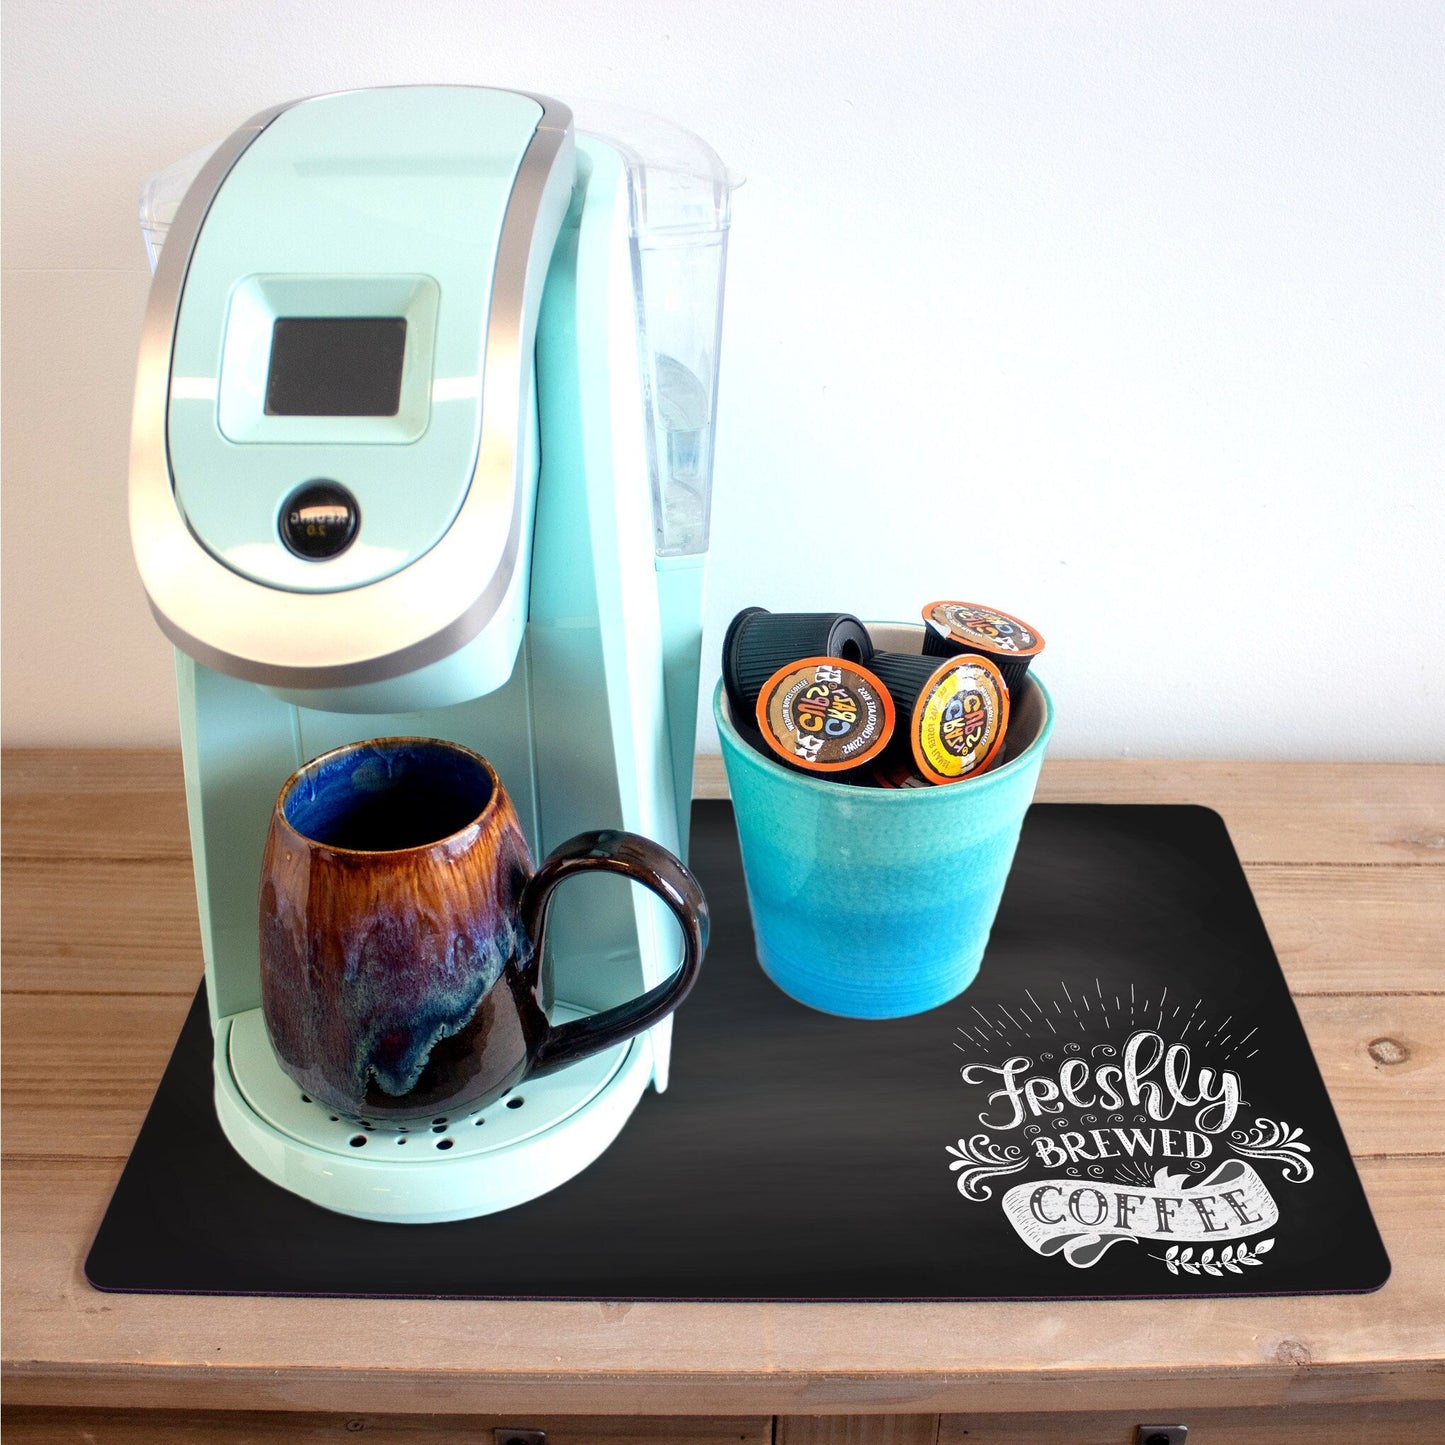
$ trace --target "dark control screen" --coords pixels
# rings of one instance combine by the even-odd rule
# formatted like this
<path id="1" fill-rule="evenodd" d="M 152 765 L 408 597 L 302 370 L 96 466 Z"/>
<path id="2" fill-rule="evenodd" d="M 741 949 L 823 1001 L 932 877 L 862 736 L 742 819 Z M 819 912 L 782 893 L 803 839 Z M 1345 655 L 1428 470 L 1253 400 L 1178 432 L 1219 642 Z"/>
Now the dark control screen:
<path id="1" fill-rule="evenodd" d="M 265 403 L 266 414 L 285 416 L 395 416 L 399 408 L 407 321 L 400 317 L 281 317 L 274 321 Z"/>

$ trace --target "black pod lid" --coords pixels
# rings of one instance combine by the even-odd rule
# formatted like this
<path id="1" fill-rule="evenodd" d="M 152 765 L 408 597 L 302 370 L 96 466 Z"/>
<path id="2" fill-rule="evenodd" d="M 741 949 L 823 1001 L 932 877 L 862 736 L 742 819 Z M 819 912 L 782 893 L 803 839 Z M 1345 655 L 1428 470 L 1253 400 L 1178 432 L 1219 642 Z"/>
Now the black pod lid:
<path id="1" fill-rule="evenodd" d="M 866 665 L 873 652 L 872 641 L 862 623 L 849 613 L 773 613 L 761 607 L 749 607 L 738 613 L 729 624 L 722 648 L 722 675 L 734 721 L 751 716 L 763 685 L 778 669 L 801 658 L 820 656 Z"/>

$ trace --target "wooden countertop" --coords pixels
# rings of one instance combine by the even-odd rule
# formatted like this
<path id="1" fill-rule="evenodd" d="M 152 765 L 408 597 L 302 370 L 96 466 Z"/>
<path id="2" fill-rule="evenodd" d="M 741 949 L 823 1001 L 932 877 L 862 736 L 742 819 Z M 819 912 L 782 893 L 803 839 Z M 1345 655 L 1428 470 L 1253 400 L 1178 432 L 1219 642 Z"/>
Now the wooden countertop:
<path id="1" fill-rule="evenodd" d="M 1040 800 L 1203 802 L 1224 815 L 1298 1004 L 1395 1268 L 1376 1295 L 1138 1302 L 930 1304 L 611 1304 L 223 1298 L 97 1294 L 84 1281 L 81 1265 L 201 974 L 178 754 L 165 751 L 10 751 L 4 755 L 4 1382 L 10 1406 L 127 1409 L 638 1416 L 904 1416 L 925 1425 L 886 1438 L 949 1440 L 948 1412 L 1114 1411 L 1354 1403 L 1418 1413 L 1445 1394 L 1445 1063 L 1445 767 L 1133 761 L 1048 763 Z M 702 760 L 700 792 L 723 792 L 717 760 Z"/>

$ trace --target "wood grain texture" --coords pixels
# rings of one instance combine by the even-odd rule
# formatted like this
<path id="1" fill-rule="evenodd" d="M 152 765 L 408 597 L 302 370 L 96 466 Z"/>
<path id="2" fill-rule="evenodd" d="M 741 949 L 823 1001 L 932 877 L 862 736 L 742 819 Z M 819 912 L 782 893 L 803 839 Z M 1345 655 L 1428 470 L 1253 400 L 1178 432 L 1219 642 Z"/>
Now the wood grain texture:
<path id="1" fill-rule="evenodd" d="M 1119 760 L 1052 760 L 1045 763 L 1037 795 L 1039 801 L 1182 802 L 1212 807 L 1224 817 L 1241 858 L 1247 862 L 1307 862 L 1315 866 L 1346 863 L 1445 865 L 1445 767 L 1435 765 Z"/>
<path id="2" fill-rule="evenodd" d="M 7 906 L 2 948 L 5 992 L 38 991 L 128 993 L 192 993 L 204 969 L 193 874 L 189 858 L 100 858 L 62 868 L 53 858 L 7 858 L 3 868 Z"/>
<path id="3" fill-rule="evenodd" d="M 4 856 L 62 860 L 108 858 L 190 858 L 181 756 L 178 750 L 111 750 L 5 749 L 2 765 L 5 815 Z"/>
<path id="4" fill-rule="evenodd" d="M 1062 1445 L 1134 1445 L 1140 1425 L 1186 1424 L 1190 1445 L 1338 1445 L 1438 1445 L 1445 1437 L 1445 1403 L 1433 1401 L 1344 1407 L 1303 1404 L 1255 1409 L 1192 1409 L 1175 1418 L 1168 1410 L 1150 1415 L 1146 1411 L 1073 1413 L 1060 1417 L 1032 1413 L 1013 1416 L 943 1415 L 936 1445 L 1037 1445 L 1041 1442 L 1058 1442 Z"/>
<path id="5" fill-rule="evenodd" d="M 1427 993 L 1445 990 L 1445 974 L 1439 966 L 1440 942 L 1445 936 L 1445 868 L 1348 864 L 1326 866 L 1256 863 L 1245 866 L 1251 887 L 1280 962 L 1295 994 L 1372 992 Z"/>
<path id="6" fill-rule="evenodd" d="M 1376 1295 L 1170 1301 L 902 1305 L 604 1304 L 208 1298 L 97 1294 L 84 1281 L 81 1265 L 201 972 L 177 754 L 42 750 L 5 754 L 4 1369 L 11 1438 L 21 1429 L 93 1427 L 57 1408 L 94 1411 L 107 1428 L 174 1426 L 182 1416 L 138 1418 L 117 1410 L 234 1411 L 237 1431 L 193 1438 L 263 1440 L 276 1412 L 307 1412 L 316 1438 L 338 1438 L 348 1419 L 401 1417 L 399 1441 L 441 1413 L 507 1422 L 589 1416 L 681 1417 L 755 1433 L 774 1414 L 783 1443 L 907 1441 L 937 1425 L 940 1440 L 1117 1439 L 1129 1420 L 1195 1410 L 1220 1440 L 1263 1438 L 1238 1410 L 1291 1405 L 1286 1417 L 1262 1416 L 1273 1440 L 1302 1420 L 1353 1431 L 1372 1411 L 1398 1440 L 1441 1438 L 1437 1402 L 1445 1397 L 1445 1258 L 1437 1222 L 1445 1187 L 1445 968 L 1445 768 L 1117 761 L 1047 763 L 1039 797 L 1054 800 L 1206 803 L 1225 817 L 1284 965 L 1395 1266 L 1392 1278 Z M 619 1422 L 615 1440 L 716 1437 L 640 1433 Z M 703 762 L 701 788 L 716 787 L 721 769 Z"/>
<path id="7" fill-rule="evenodd" d="M 509 1430 L 544 1430 L 548 1445 L 773 1445 L 773 1418 L 669 1418 L 621 1420 L 604 1417 L 541 1417 L 369 1414 L 308 1415 L 291 1412 L 252 1412 L 135 1411 L 120 1415 L 107 1411 L 23 1408 L 4 1411 L 3 1430 L 7 1445 L 186 1445 L 345 1445 L 462 1445 L 463 1441 L 506 1445 Z"/>
<path id="8" fill-rule="evenodd" d="M 894 1416 L 850 1416 L 780 1417 L 777 1421 L 774 1445 L 937 1445 L 940 1420 L 938 1415 L 898 1415 Z"/>
<path id="9" fill-rule="evenodd" d="M 726 1419 L 573 1417 L 569 1418 L 358 1414 L 312 1415 L 294 1413 L 68 1410 L 17 1407 L 3 1412 L 3 1437 L 14 1445 L 271 1445 L 338 1445 L 354 1439 L 369 1445 L 455 1445 L 463 1440 L 493 1445 L 498 1431 L 517 1427 L 545 1430 L 548 1445 L 1039 1445 L 1133 1445 L 1140 1424 L 1186 1424 L 1202 1445 L 1357 1445 L 1384 1440 L 1394 1445 L 1436 1445 L 1445 1435 L 1445 1403 L 1431 1401 L 1355 1406 L 1298 1405 L 1249 1409 L 1196 1409 L 1183 1418 L 1139 1412 L 1072 1412 L 1064 1414 L 780 1417 L 767 1417 Z"/>
<path id="10" fill-rule="evenodd" d="M 180 995 L 39 994 L 9 994 L 4 1002 L 0 1078 L 3 1082 L 4 1158 L 57 1154 L 123 1161 L 128 1155 L 189 1008 L 190 998 Z"/>

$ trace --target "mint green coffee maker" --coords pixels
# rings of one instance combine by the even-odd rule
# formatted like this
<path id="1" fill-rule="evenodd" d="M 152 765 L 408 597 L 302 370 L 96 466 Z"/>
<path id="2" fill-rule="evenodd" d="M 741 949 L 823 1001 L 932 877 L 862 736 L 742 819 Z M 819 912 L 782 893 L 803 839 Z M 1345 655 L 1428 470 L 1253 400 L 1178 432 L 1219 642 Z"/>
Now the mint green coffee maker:
<path id="1" fill-rule="evenodd" d="M 334 1211 L 381 1221 L 426 1222 L 484 1215 L 541 1195 L 587 1167 L 620 1132 L 648 1084 L 666 1088 L 671 1023 L 523 1087 L 472 1117 L 438 1119 L 429 1132 L 359 1129 L 300 1094 L 274 1059 L 260 1014 L 256 890 L 269 815 L 280 785 L 300 763 L 339 744 L 379 735 L 429 735 L 460 741 L 489 757 L 503 778 L 537 858 L 584 828 L 619 827 L 647 835 L 686 857 L 730 179 L 714 152 L 690 133 L 640 117 L 579 131 L 567 105 L 526 94 L 471 86 L 370 89 L 311 98 L 260 113 L 209 154 L 183 162 L 149 182 L 140 208 L 154 273 L 139 362 L 131 453 L 130 514 L 134 553 L 156 620 L 175 646 L 188 806 L 214 1047 L 215 1103 L 222 1128 L 243 1159 L 277 1184 Z M 551 933 L 558 1019 L 610 1007 L 669 977 L 681 956 L 676 926 L 653 896 L 613 876 L 571 880 Z"/>

